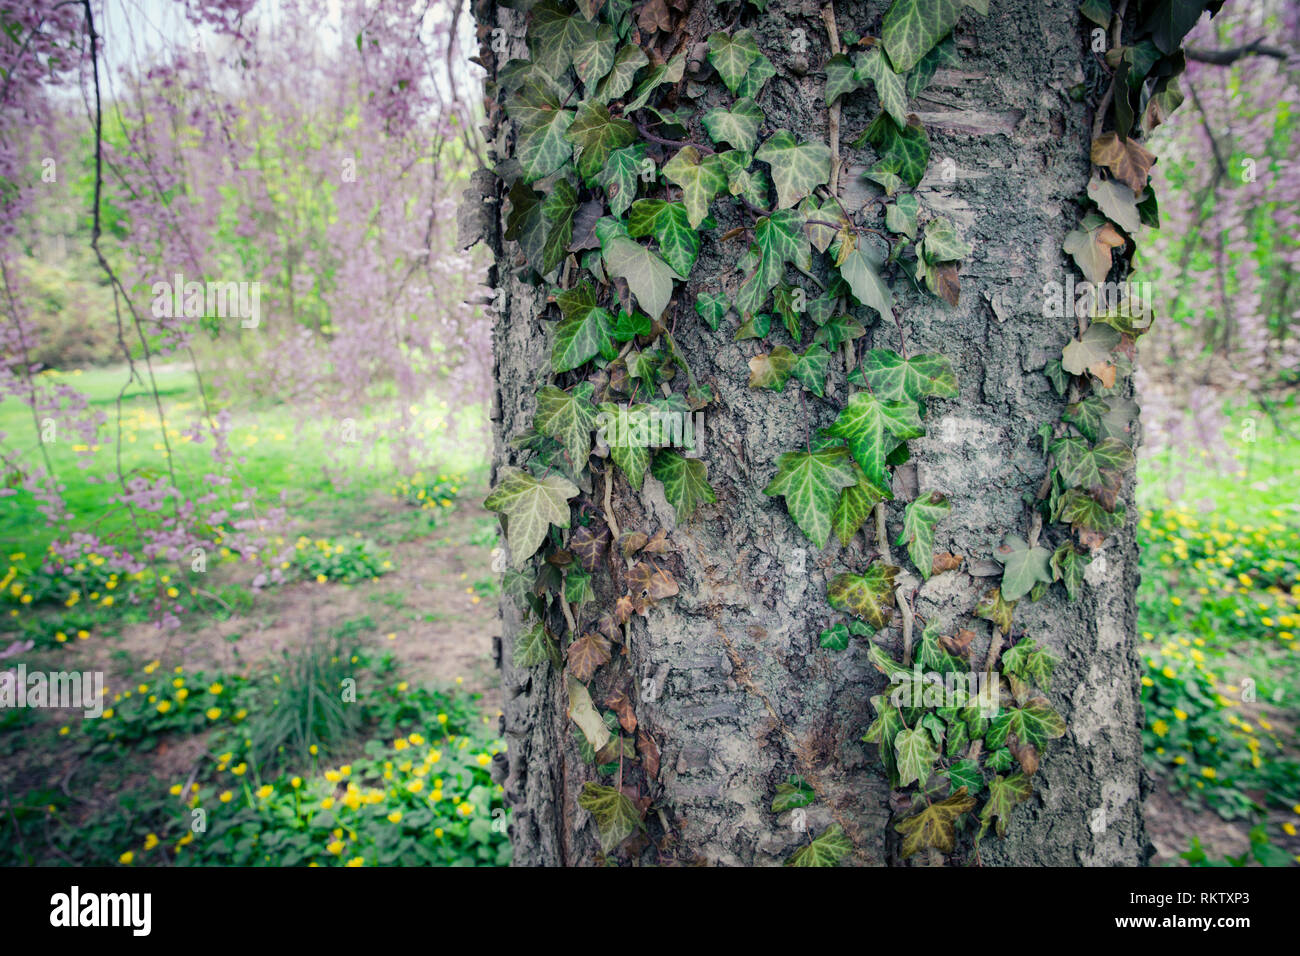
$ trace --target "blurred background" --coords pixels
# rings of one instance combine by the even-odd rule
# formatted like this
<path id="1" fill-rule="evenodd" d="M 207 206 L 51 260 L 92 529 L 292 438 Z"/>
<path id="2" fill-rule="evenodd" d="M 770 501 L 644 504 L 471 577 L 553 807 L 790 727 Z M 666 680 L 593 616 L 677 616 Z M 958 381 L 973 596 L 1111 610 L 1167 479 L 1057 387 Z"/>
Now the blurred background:
<path id="1" fill-rule="evenodd" d="M 482 509 L 490 450 L 491 327 L 481 251 L 455 247 L 456 202 L 483 156 L 475 28 L 459 0 L 396 4 L 349 0 L 105 0 L 88 4 L 98 39 L 90 43 L 86 4 L 0 2 L 0 670 L 103 672 L 103 711 L 0 708 L 0 864 L 245 865 L 507 864 L 510 854 L 494 767 L 501 757 L 493 651 L 497 628 L 496 520 Z M 1141 342 L 1139 649 L 1144 657 L 1145 753 L 1156 784 L 1147 812 L 1158 865 L 1296 865 L 1300 860 L 1300 678 L 1300 513 L 1293 479 L 1300 461 L 1297 330 L 1300 186 L 1294 103 L 1300 68 L 1300 7 L 1275 0 L 1233 0 L 1191 34 L 1182 108 L 1154 136 L 1160 231 L 1143 230 L 1135 279 L 1153 284 L 1157 325 Z"/>

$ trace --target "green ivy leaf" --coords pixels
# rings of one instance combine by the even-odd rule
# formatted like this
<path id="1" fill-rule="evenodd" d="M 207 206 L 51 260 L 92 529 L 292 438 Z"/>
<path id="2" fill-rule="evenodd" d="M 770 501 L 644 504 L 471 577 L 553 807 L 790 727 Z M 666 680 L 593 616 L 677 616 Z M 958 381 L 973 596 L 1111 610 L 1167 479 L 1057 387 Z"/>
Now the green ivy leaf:
<path id="1" fill-rule="evenodd" d="M 920 403 L 927 397 L 953 398 L 958 394 L 957 379 L 950 360 L 941 354 L 920 354 L 904 358 L 890 349 L 873 349 L 866 353 L 862 362 L 863 375 L 877 397 L 887 401 Z"/>
<path id="2" fill-rule="evenodd" d="M 847 547 L 854 536 L 871 514 L 876 503 L 893 497 L 892 492 L 886 487 L 879 486 L 870 481 L 857 463 L 853 461 L 853 468 L 856 484 L 847 487 L 842 491 L 838 505 L 832 519 L 832 528 L 842 546 Z"/>
<path id="3" fill-rule="evenodd" d="M 899 571 L 898 567 L 878 563 L 871 566 L 865 574 L 840 573 L 827 586 L 829 604 L 836 609 L 850 613 L 864 621 L 877 631 L 886 625 L 894 609 L 894 580 Z"/>
<path id="4" fill-rule="evenodd" d="M 692 229 L 697 229 L 708 215 L 708 206 L 713 197 L 727 188 L 727 178 L 723 165 L 716 154 L 704 156 L 693 146 L 686 146 L 679 150 L 663 168 L 662 173 L 668 181 L 682 188 L 684 202 Z"/>
<path id="5" fill-rule="evenodd" d="M 900 129 L 906 127 L 908 122 L 907 97 L 904 78 L 890 67 L 879 47 L 875 47 L 866 52 L 857 54 L 855 58 L 855 75 L 859 81 L 871 81 L 876 91 L 881 106 L 893 119 Z"/>
<path id="6" fill-rule="evenodd" d="M 572 145 L 567 135 L 575 120 L 575 112 L 560 108 L 560 101 L 553 92 L 539 84 L 530 83 L 521 91 L 519 99 L 522 103 L 515 111 L 519 126 L 515 155 L 519 162 L 524 182 L 530 183 L 548 176 L 560 169 L 572 154 Z"/>
<path id="7" fill-rule="evenodd" d="M 1052 673 L 1057 662 L 1052 655 L 1038 647 L 1036 641 L 1030 638 L 1023 638 L 1012 647 L 1003 653 L 1000 660 L 1002 671 L 1014 675 L 1026 683 L 1036 685 L 1044 689 L 1049 687 Z"/>
<path id="8" fill-rule="evenodd" d="M 1030 547 L 1024 539 L 1014 534 L 1008 534 L 994 553 L 995 559 L 1004 565 L 1004 569 L 1000 589 L 1002 598 L 1007 601 L 1015 601 L 1029 593 L 1036 583 L 1050 584 L 1052 580 L 1049 564 L 1050 554 L 1041 546 Z"/>
<path id="9" fill-rule="evenodd" d="M 1095 396 L 1091 396 L 1081 401 L 1068 405 L 1062 416 L 1062 420 L 1073 425 L 1090 441 L 1096 441 L 1101 431 L 1101 424 L 1110 407 L 1106 402 Z"/>
<path id="10" fill-rule="evenodd" d="M 960 16 L 961 4 L 956 0 L 894 0 L 884 17 L 881 40 L 896 72 L 905 73 L 918 63 L 924 55 L 952 30 Z"/>
<path id="11" fill-rule="evenodd" d="M 650 405 L 637 405 L 625 410 L 615 403 L 602 403 L 600 407 L 601 416 L 598 422 L 614 463 L 621 469 L 634 489 L 640 490 L 645 472 L 650 466 L 650 452 L 646 442 L 639 440 L 638 434 L 648 434 Z"/>
<path id="12" fill-rule="evenodd" d="M 826 81 L 825 98 L 828 106 L 832 105 L 842 96 L 863 87 L 848 57 L 841 53 L 832 56 L 825 65 Z"/>
<path id="13" fill-rule="evenodd" d="M 914 194 L 908 193 L 899 196 L 895 201 L 886 207 L 886 227 L 894 232 L 905 235 L 915 242 L 917 227 L 917 219 L 919 211 L 919 202 Z"/>
<path id="14" fill-rule="evenodd" d="M 678 274 L 684 276 L 689 275 L 699 251 L 701 242 L 699 234 L 689 223 L 686 207 L 681 203 L 655 199 L 638 200 L 632 207 L 628 222 L 629 235 L 636 238 L 652 235 L 658 243 L 663 257 Z"/>
<path id="15" fill-rule="evenodd" d="M 570 568 L 565 575 L 565 600 L 571 604 L 579 607 L 588 602 L 595 600 L 595 594 L 591 582 L 591 575 L 579 569 Z"/>
<path id="16" fill-rule="evenodd" d="M 849 286 L 854 297 L 860 304 L 870 307 L 883 317 L 891 317 L 893 302 L 892 293 L 878 271 L 880 262 L 872 257 L 861 247 L 857 247 L 848 253 L 839 267 L 841 275 Z"/>
<path id="17" fill-rule="evenodd" d="M 946 771 L 941 771 L 948 777 L 953 791 L 963 788 L 973 795 L 977 793 L 983 788 L 984 778 L 977 761 L 972 759 L 961 759 L 950 766 Z"/>
<path id="18" fill-rule="evenodd" d="M 796 867 L 834 867 L 839 865 L 840 861 L 852 851 L 852 845 L 838 824 L 833 824 L 815 839 L 794 853 L 785 865 Z"/>
<path id="19" fill-rule="evenodd" d="M 821 647 L 836 651 L 841 651 L 847 649 L 850 633 L 846 625 L 841 622 L 821 631 L 819 637 Z"/>
<path id="20" fill-rule="evenodd" d="M 787 509 L 801 530 L 820 548 L 824 547 L 831 531 L 831 520 L 839 502 L 840 490 L 856 484 L 848 452 L 844 447 L 832 447 L 813 452 L 804 451 L 784 453 L 777 458 L 777 473 L 764 489 L 764 493 L 771 496 L 781 495 L 785 498 Z"/>
<path id="21" fill-rule="evenodd" d="M 564 316 L 556 328 L 551 365 L 554 372 L 570 371 L 600 354 L 612 360 L 617 354 L 609 340 L 612 333 L 611 317 L 607 311 L 596 304 L 595 292 L 588 282 L 571 289 L 557 292 L 555 298 Z"/>
<path id="22" fill-rule="evenodd" d="M 588 185 L 595 185 L 612 152 L 634 142 L 636 138 L 635 130 L 631 123 L 625 120 L 612 117 L 608 109 L 604 104 L 589 100 L 583 102 L 578 108 L 577 114 L 565 135 L 577 150 L 576 165 L 579 173 Z"/>
<path id="23" fill-rule="evenodd" d="M 612 327 L 612 333 L 615 339 L 620 342 L 628 342 L 639 336 L 648 336 L 651 332 L 653 327 L 650 319 L 639 311 L 634 309 L 631 313 L 620 311 Z"/>
<path id="24" fill-rule="evenodd" d="M 905 507 L 903 532 L 895 544 L 907 544 L 909 557 L 924 579 L 929 580 L 933 569 L 933 546 L 936 526 L 939 520 L 951 510 L 951 505 L 945 496 L 935 490 L 923 494 Z"/>
<path id="25" fill-rule="evenodd" d="M 815 801 L 815 794 L 811 787 L 801 777 L 792 775 L 784 782 L 778 785 L 771 807 L 772 812 L 777 813 L 808 806 Z"/>
<path id="26" fill-rule="evenodd" d="M 938 755 L 928 732 L 921 728 L 903 730 L 897 736 L 894 743 L 900 780 L 899 787 L 905 787 L 913 782 L 923 787 L 928 779 Z"/>
<path id="27" fill-rule="evenodd" d="M 1100 503 L 1089 495 L 1077 489 L 1069 489 L 1060 499 L 1058 519 L 1077 528 L 1095 531 L 1103 534 L 1112 532 L 1122 525 L 1125 515 L 1125 507 L 1120 503 L 1113 512 L 1109 511 Z"/>
<path id="28" fill-rule="evenodd" d="M 558 649 L 547 633 L 544 624 L 536 618 L 532 618 L 527 626 L 515 638 L 513 661 L 515 668 L 530 668 L 550 661 L 559 666 Z"/>
<path id="29" fill-rule="evenodd" d="M 865 334 L 866 328 L 848 315 L 830 317 L 817 331 L 814 336 L 814 342 L 822 344 L 829 350 L 836 350 L 843 342 L 852 341 Z"/>
<path id="30" fill-rule="evenodd" d="M 1037 696 L 1029 699 L 1023 707 L 1010 707 L 993 719 L 985 739 L 990 749 L 997 749 L 1003 747 L 1009 735 L 1014 735 L 1021 745 L 1030 744 L 1041 752 L 1048 741 L 1062 737 L 1066 730 L 1065 720 L 1050 705 L 1045 697 Z"/>
<path id="31" fill-rule="evenodd" d="M 552 0 L 545 0 L 532 9 L 528 37 L 532 60 L 550 76 L 556 78 L 560 77 L 573 62 L 574 51 L 587 35 L 591 34 L 593 25 L 571 12 L 564 10 Z"/>
<path id="32" fill-rule="evenodd" d="M 730 303 L 726 295 L 721 293 L 709 293 L 705 292 L 698 295 L 696 299 L 695 310 L 702 317 L 712 330 L 717 330 L 720 322 L 730 309 Z"/>
<path id="33" fill-rule="evenodd" d="M 597 411 L 591 400 L 594 389 L 590 383 L 583 382 L 566 391 L 554 386 L 546 386 L 538 394 L 538 405 L 533 424 L 540 433 L 554 438 L 563 445 L 576 473 L 585 467 L 591 451 L 591 431 L 595 426 Z"/>
<path id="34" fill-rule="evenodd" d="M 1090 563 L 1090 559 L 1076 551 L 1071 543 L 1067 541 L 1061 544 L 1052 555 L 1050 565 L 1054 579 L 1063 581 L 1070 600 L 1074 600 L 1082 590 L 1086 566 Z"/>
<path id="35" fill-rule="evenodd" d="M 1032 793 L 1032 783 L 1029 777 L 1019 771 L 1004 778 L 997 774 L 989 783 L 989 795 L 980 815 L 982 825 L 985 830 L 991 825 L 995 825 L 995 831 L 999 837 L 1004 836 L 1014 808 L 1018 804 L 1029 798 Z M 1007 758 L 1009 767 L 1010 755 L 1008 751 Z"/>
<path id="36" fill-rule="evenodd" d="M 1067 436 L 1053 444 L 1051 449 L 1062 475 L 1068 486 L 1088 489 L 1111 485 L 1118 480 L 1118 475 L 1133 464 L 1134 456 L 1128 446 L 1118 439 L 1108 438 L 1091 447 L 1081 439 Z"/>
<path id="37" fill-rule="evenodd" d="M 666 262 L 646 247 L 625 235 L 609 231 L 601 239 L 603 259 L 608 273 L 626 280 L 641 309 L 653 319 L 658 318 L 668 307 L 674 289 L 674 280 L 683 278 Z"/>
<path id="38" fill-rule="evenodd" d="M 721 32 L 712 34 L 708 39 L 709 50 L 707 57 L 729 90 L 734 94 L 752 65 L 762 55 L 754 39 L 752 32 L 748 30 L 738 30 L 733 37 Z"/>
<path id="39" fill-rule="evenodd" d="M 821 344 L 814 344 L 804 351 L 789 373 L 808 390 L 818 397 L 824 396 L 826 378 L 829 366 L 830 354 Z"/>
<path id="40" fill-rule="evenodd" d="M 597 178 L 597 183 L 605 189 L 612 216 L 620 216 L 628 210 L 636 196 L 642 163 L 645 158 L 645 146 L 641 142 L 630 146 L 615 150 L 610 153 L 605 164 Z"/>
<path id="41" fill-rule="evenodd" d="M 775 391 L 782 391 L 793 367 L 797 361 L 795 354 L 786 346 L 778 346 L 769 353 L 760 353 L 749 360 L 750 376 L 748 384 L 750 388 L 765 388 Z"/>
<path id="42" fill-rule="evenodd" d="M 763 338 L 767 336 L 770 330 L 771 316 L 765 313 L 761 313 L 752 316 L 739 327 L 734 336 L 733 341 Z"/>
<path id="43" fill-rule="evenodd" d="M 686 521 L 700 503 L 715 503 L 716 498 L 707 478 L 707 469 L 703 460 L 687 458 L 675 451 L 663 450 L 655 455 L 651 474 L 664 485 L 665 499 L 674 507 L 678 522 Z"/>
<path id="44" fill-rule="evenodd" d="M 927 52 L 907 76 L 906 87 L 906 94 L 909 99 L 914 99 L 928 86 L 940 65 L 954 65 L 960 62 L 953 39 L 951 34 Z"/>
<path id="45" fill-rule="evenodd" d="M 894 747 L 894 742 L 899 732 L 905 727 L 900 710 L 886 704 L 887 698 L 883 695 L 877 695 L 870 699 L 878 715 L 862 738 L 863 743 L 877 743 L 880 758 L 893 785 L 898 786 L 898 770 Z M 893 670 L 899 670 L 898 666 L 890 662 Z M 875 645 L 870 645 L 870 649 L 876 650 Z"/>
<path id="46" fill-rule="evenodd" d="M 977 801 L 963 788 L 958 788 L 953 794 L 943 800 L 933 802 L 917 813 L 896 824 L 895 830 L 903 835 L 901 852 L 904 859 L 924 849 L 932 848 L 944 853 L 950 853 L 954 850 L 956 821 L 963 814 L 973 809 Z"/>
<path id="47" fill-rule="evenodd" d="M 886 460 L 898 445 L 907 439 L 920 437 L 924 432 L 916 405 L 910 402 L 882 401 L 869 392 L 858 392 L 853 395 L 832 426 L 824 431 L 827 436 L 843 438 L 870 481 L 880 487 L 887 487 L 891 484 Z"/>
<path id="48" fill-rule="evenodd" d="M 756 99 L 766 82 L 776 75 L 776 69 L 767 57 L 761 54 L 744 76 L 734 92 L 738 97 Z"/>
<path id="49" fill-rule="evenodd" d="M 601 80 L 609 73 L 615 62 L 616 38 L 612 26 L 604 23 L 587 23 L 581 31 L 580 37 L 574 46 L 572 53 L 574 69 L 588 91 L 593 91 L 597 82 Z"/>
<path id="50" fill-rule="evenodd" d="M 752 98 L 743 98 L 734 103 L 730 109 L 719 107 L 711 109 L 704 114 L 702 121 L 705 128 L 714 144 L 726 143 L 737 150 L 752 152 L 757 144 L 759 128 L 765 117 L 762 111 Z"/>
<path id="51" fill-rule="evenodd" d="M 804 216 L 796 210 L 784 209 L 774 212 L 771 216 L 759 218 L 755 226 L 754 248 L 758 251 L 758 260 L 751 273 L 741 284 L 736 303 L 743 319 L 747 319 L 761 309 L 770 291 L 782 280 L 788 262 L 806 270 L 811 268 L 811 245 L 803 230 Z"/>
<path id="52" fill-rule="evenodd" d="M 595 823 L 602 851 L 607 855 L 642 828 L 641 818 L 631 800 L 618 789 L 588 781 L 584 785 L 578 799 L 579 806 L 590 812 Z"/>
<path id="53" fill-rule="evenodd" d="M 634 44 L 626 44 L 619 48 L 609 72 L 596 88 L 595 99 L 599 102 L 607 104 L 611 101 L 623 96 L 631 89 L 636 73 L 648 64 L 648 58 L 642 49 Z"/>
<path id="54" fill-rule="evenodd" d="M 811 193 L 818 186 L 828 183 L 830 172 L 830 149 L 823 142 L 815 141 L 799 144 L 791 133 L 782 128 L 768 138 L 755 154 L 755 158 L 769 164 L 778 196 L 778 208 L 789 208 Z"/>
<path id="55" fill-rule="evenodd" d="M 973 615 L 989 621 L 1001 630 L 1003 634 L 1009 633 L 1011 626 L 1013 613 L 1016 602 L 1004 600 L 1000 588 L 993 588 L 985 594 L 977 604 Z"/>
<path id="56" fill-rule="evenodd" d="M 644 107 L 652 93 L 660 86 L 680 82 L 684 74 L 686 63 L 686 53 L 682 52 L 673 57 L 665 63 L 652 69 L 636 89 L 634 99 L 623 108 L 624 115 L 629 115 Z"/>
<path id="57" fill-rule="evenodd" d="M 929 264 L 965 259 L 970 254 L 970 246 L 958 237 L 954 228 L 948 220 L 943 218 L 935 218 L 926 225 L 924 237 L 920 249 L 921 254 Z"/>
<path id="58" fill-rule="evenodd" d="M 485 509 L 505 515 L 507 519 L 507 538 L 516 569 L 522 567 L 544 541 L 551 523 L 560 528 L 569 528 L 570 514 L 567 501 L 579 494 L 579 488 L 558 474 L 541 479 L 511 466 L 504 466 L 501 471 L 501 479 L 484 501 Z"/>
<path id="59" fill-rule="evenodd" d="M 869 127 L 865 135 L 881 155 L 883 171 L 891 172 L 912 187 L 919 185 L 927 167 L 930 151 L 928 136 L 918 120 L 910 119 L 906 126 L 900 127 L 886 114 L 882 113 Z"/>

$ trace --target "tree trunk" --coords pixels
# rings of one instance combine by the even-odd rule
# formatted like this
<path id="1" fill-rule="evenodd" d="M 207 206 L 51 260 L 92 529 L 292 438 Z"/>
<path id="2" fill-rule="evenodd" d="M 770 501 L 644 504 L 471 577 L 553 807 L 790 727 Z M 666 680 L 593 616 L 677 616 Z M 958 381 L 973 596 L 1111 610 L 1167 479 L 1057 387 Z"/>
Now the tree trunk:
<path id="1" fill-rule="evenodd" d="M 861 571 L 879 551 L 871 523 L 843 550 L 834 538 L 820 551 L 796 527 L 781 499 L 764 494 L 778 457 L 832 423 L 849 395 L 843 366 L 834 355 L 824 399 L 748 387 L 749 359 L 770 345 L 734 339 L 734 313 L 712 332 L 693 310 L 698 291 L 736 291 L 743 240 L 721 241 L 730 229 L 753 226 L 753 216 L 722 197 L 689 283 L 677 285 L 670 311 L 678 344 L 717 399 L 705 408 L 704 459 L 717 500 L 679 524 L 659 482 L 648 475 L 639 495 L 617 474 L 612 499 L 618 527 L 667 532 L 680 593 L 631 618 L 625 646 L 591 684 L 593 700 L 630 684 L 636 720 L 661 751 L 657 777 L 628 765 L 626 776 L 650 801 L 646 840 L 629 844 L 616 857 L 644 863 L 779 864 L 829 825 L 838 822 L 854 847 L 846 863 L 884 866 L 902 862 L 896 824 L 907 806 L 894 800 L 875 745 L 861 742 L 886 679 L 869 664 L 865 638 L 838 652 L 821 648 L 817 635 L 834 617 L 826 602 L 827 582 L 843 569 Z M 890 546 L 900 535 L 904 505 L 923 489 L 945 493 L 953 510 L 938 527 L 935 550 L 966 556 L 961 569 L 908 582 L 917 618 L 976 631 L 974 660 L 982 662 L 994 631 L 970 612 L 998 578 L 993 552 L 1006 532 L 1024 534 L 1046 464 L 1036 430 L 1059 420 L 1065 405 L 1041 370 L 1074 334 L 1072 318 L 1043 318 L 1043 284 L 1064 281 L 1073 266 L 1061 249 L 1089 177 L 1090 110 L 1069 94 L 1089 71 L 1087 33 L 1074 0 L 992 1 L 988 17 L 963 15 L 954 33 L 961 65 L 940 68 L 932 84 L 908 104 L 930 135 L 931 161 L 917 193 L 925 210 L 949 218 L 974 249 L 961 265 L 962 295 L 955 309 L 904 281 L 894 283 L 908 351 L 948 355 L 957 371 L 959 396 L 930 400 L 925 437 L 911 442 L 911 460 L 894 471 L 895 500 L 886 504 Z M 1060 585 L 1016 609 L 1015 625 L 1061 659 L 1046 694 L 1069 728 L 1043 752 L 1031 798 L 1017 807 L 1005 838 L 983 837 L 978 859 L 994 865 L 1136 865 L 1145 861 L 1138 658 L 1134 648 L 1136 553 L 1131 508 L 1128 522 L 1095 554 L 1081 598 L 1070 603 Z M 516 667 L 511 654 L 522 620 L 517 604 L 504 599 L 502 669 L 514 861 L 522 865 L 590 865 L 599 857 L 596 827 L 577 796 L 596 771 L 581 755 L 562 674 L 554 666 Z M 533 423 L 537 389 L 548 382 L 554 307 L 548 309 L 546 285 L 521 280 L 517 244 L 504 240 L 507 202 L 499 182 L 480 174 L 468 200 L 487 210 L 486 238 L 498 257 L 491 281 L 503 305 L 495 329 L 494 484 L 500 467 L 521 462 L 510 441 Z M 828 121 L 822 66 L 831 54 L 821 3 L 771 0 L 764 13 L 745 6 L 744 21 L 777 71 L 757 98 L 772 128 L 826 140 Z M 511 58 L 525 57 L 526 14 L 481 0 L 474 6 L 490 78 Z M 874 154 L 843 145 L 839 193 L 846 209 L 880 192 L 860 176 Z M 686 50 L 732 24 L 736 5 L 695 2 L 686 15 Z M 840 30 L 879 37 L 884 3 L 840 2 L 833 11 Z M 804 813 L 770 811 L 776 786 L 797 773 L 817 796 Z M 847 145 L 872 121 L 871 97 L 845 98 L 839 136 Z M 887 318 L 869 326 L 861 348 L 899 348 L 899 332 Z M 492 109 L 492 148 L 498 161 L 511 155 L 512 129 L 503 112 Z M 690 107 L 699 111 L 730 100 L 715 78 Z M 875 640 L 898 655 L 901 638 L 898 616 Z M 589 493 L 596 513 L 602 511 L 603 477 Z M 494 54 L 492 30 L 509 45 Z M 787 342 L 775 321 L 770 341 Z M 689 139 L 707 142 L 697 125 Z"/>

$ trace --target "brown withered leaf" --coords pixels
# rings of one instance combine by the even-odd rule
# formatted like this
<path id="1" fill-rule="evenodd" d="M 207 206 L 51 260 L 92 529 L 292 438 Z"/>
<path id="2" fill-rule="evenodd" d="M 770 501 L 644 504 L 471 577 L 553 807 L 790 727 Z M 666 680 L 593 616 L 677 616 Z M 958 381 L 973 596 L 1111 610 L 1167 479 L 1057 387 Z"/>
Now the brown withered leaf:
<path id="1" fill-rule="evenodd" d="M 621 533 L 618 540 L 620 551 L 625 558 L 629 558 L 640 550 L 644 548 L 649 539 L 643 532 L 629 530 Z"/>
<path id="2" fill-rule="evenodd" d="M 1108 388 L 1113 387 L 1116 377 L 1116 366 L 1111 363 L 1107 362 L 1089 366 L 1088 371 L 1098 379 L 1104 388 Z"/>
<path id="3" fill-rule="evenodd" d="M 1108 512 L 1114 513 L 1118 501 L 1118 497 L 1121 486 L 1121 477 L 1118 472 L 1110 471 L 1102 471 L 1098 473 L 1104 478 L 1104 484 L 1095 485 L 1088 487 L 1088 494 L 1095 500 Z"/>
<path id="4" fill-rule="evenodd" d="M 970 645 L 976 635 L 974 631 L 967 629 L 959 629 L 954 636 L 941 635 L 938 642 L 945 650 L 954 655 L 963 658 L 968 658 L 970 653 Z"/>
<path id="5" fill-rule="evenodd" d="M 1036 747 L 1032 744 L 1021 745 L 1015 735 L 1009 735 L 1006 744 L 1026 775 L 1032 776 L 1037 770 L 1039 763 L 1039 755 Z"/>
<path id="6" fill-rule="evenodd" d="M 635 731 L 638 723 L 631 702 L 625 692 L 619 691 L 607 697 L 606 703 L 618 716 L 620 724 L 626 732 L 631 733 Z"/>
<path id="7" fill-rule="evenodd" d="M 615 604 L 614 615 L 615 619 L 620 625 L 626 623 L 632 615 L 635 609 L 631 594 L 626 594 L 619 597 Z"/>
<path id="8" fill-rule="evenodd" d="M 608 611 L 603 611 L 597 619 L 595 625 L 596 630 L 614 643 L 621 643 L 622 639 L 621 630 L 613 614 Z"/>
<path id="9" fill-rule="evenodd" d="M 953 262 L 939 263 L 934 269 L 937 282 L 937 291 L 939 296 L 950 305 L 955 307 L 959 304 L 960 292 L 960 282 L 957 264 Z"/>
<path id="10" fill-rule="evenodd" d="M 640 753 L 647 778 L 653 780 L 657 778 L 660 767 L 660 751 L 654 739 L 648 734 L 644 728 L 640 728 L 637 733 L 637 745 Z"/>
<path id="11" fill-rule="evenodd" d="M 1090 551 L 1095 551 L 1103 545 L 1106 537 L 1103 533 L 1089 529 L 1083 528 L 1076 528 L 1078 535 L 1080 544 Z"/>
<path id="12" fill-rule="evenodd" d="M 569 548 L 587 572 L 594 572 L 603 557 L 609 541 L 609 530 L 602 524 L 594 524 L 574 529 L 569 541 Z"/>
<path id="13" fill-rule="evenodd" d="M 610 661 L 610 643 L 601 635 L 594 632 L 587 632 L 570 644 L 567 650 L 568 666 L 571 673 L 581 681 L 585 683 L 589 681 L 600 666 Z"/>
<path id="14" fill-rule="evenodd" d="M 1091 160 L 1094 164 L 1107 167 L 1115 177 L 1130 187 L 1136 195 L 1141 195 L 1147 186 L 1150 171 L 1157 157 L 1133 139 L 1122 140 L 1112 131 L 1094 139 L 1091 149 Z"/>
<path id="15" fill-rule="evenodd" d="M 629 586 L 634 600 L 639 597 L 652 603 L 677 594 L 679 589 L 674 577 L 667 571 L 646 561 L 639 561 L 628 573 Z"/>
<path id="16" fill-rule="evenodd" d="M 566 567 L 573 562 L 573 556 L 568 550 L 557 550 L 546 556 L 545 560 L 550 564 L 560 567 Z"/>
<path id="17" fill-rule="evenodd" d="M 660 554 L 672 552 L 674 550 L 668 543 L 666 539 L 666 529 L 661 528 L 649 540 L 646 544 L 643 549 L 647 554 Z"/>
<path id="18" fill-rule="evenodd" d="M 937 552 L 933 555 L 932 568 L 932 574 L 939 574 L 948 571 L 959 569 L 964 559 L 963 555 L 955 554 L 948 552 Z"/>
<path id="19" fill-rule="evenodd" d="M 642 8 L 638 16 L 638 24 L 641 30 L 648 34 L 652 34 L 657 30 L 667 33 L 672 31 L 672 17 L 665 0 L 650 0 Z"/>

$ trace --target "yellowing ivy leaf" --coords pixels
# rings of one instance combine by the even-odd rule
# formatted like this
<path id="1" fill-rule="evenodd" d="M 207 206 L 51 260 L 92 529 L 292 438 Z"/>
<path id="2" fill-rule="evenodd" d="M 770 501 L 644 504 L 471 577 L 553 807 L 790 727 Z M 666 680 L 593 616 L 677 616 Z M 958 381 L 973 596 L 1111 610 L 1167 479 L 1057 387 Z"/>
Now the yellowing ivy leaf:
<path id="1" fill-rule="evenodd" d="M 933 848 L 943 853 L 953 853 L 955 842 L 955 824 L 960 816 L 974 808 L 976 801 L 969 795 L 965 786 L 961 786 L 952 794 L 943 800 L 932 803 L 916 814 L 903 820 L 895 826 L 896 831 L 903 835 L 902 856 L 907 858 L 924 849 Z"/>

